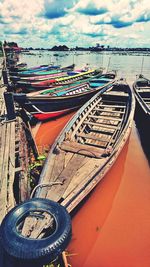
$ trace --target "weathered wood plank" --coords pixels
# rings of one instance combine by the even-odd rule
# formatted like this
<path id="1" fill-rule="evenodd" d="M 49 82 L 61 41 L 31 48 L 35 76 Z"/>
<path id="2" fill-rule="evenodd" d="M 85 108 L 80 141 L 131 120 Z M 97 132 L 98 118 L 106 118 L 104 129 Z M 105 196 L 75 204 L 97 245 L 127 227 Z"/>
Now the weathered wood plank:
<path id="1" fill-rule="evenodd" d="M 7 186 L 8 182 L 8 157 L 9 153 L 10 139 L 10 123 L 7 123 L 6 126 L 6 141 L 4 153 L 3 169 L 2 178 L 2 184 L 0 198 L 0 223 L 2 219 L 3 219 L 7 212 L 7 190 L 8 190 Z"/>
<path id="2" fill-rule="evenodd" d="M 68 152 L 67 152 L 65 156 L 65 163 L 64 167 L 66 167 L 71 158 L 73 157 L 74 153 Z"/>
<path id="3" fill-rule="evenodd" d="M 58 153 L 57 158 L 54 162 L 53 169 L 51 174 L 50 181 L 56 181 L 58 176 L 59 176 L 62 171 L 63 171 L 65 163 L 65 152 L 61 152 L 60 154 L 58 151 L 59 155 Z"/>
<path id="4" fill-rule="evenodd" d="M 94 111 L 98 111 L 102 112 L 113 113 L 122 114 L 125 112 L 123 111 L 114 110 L 110 109 L 113 108 L 108 106 L 107 110 L 105 107 L 104 109 L 100 108 L 95 108 Z"/>
<path id="5" fill-rule="evenodd" d="M 97 100 L 93 103 L 92 104 L 85 114 L 81 119 L 77 126 L 75 127 L 72 133 L 70 138 L 72 139 L 76 133 L 76 132 L 80 127 L 84 121 L 88 116 L 94 107 L 100 102 L 101 98 L 97 98 L 99 99 L 95 99 Z"/>
<path id="6" fill-rule="evenodd" d="M 104 150 L 100 148 L 94 147 L 90 145 L 83 144 L 71 141 L 69 142 L 70 141 L 66 141 L 62 143 L 60 147 L 62 148 L 60 149 L 67 151 L 76 153 L 92 157 L 98 157 L 98 158 L 103 154 Z"/>
<path id="7" fill-rule="evenodd" d="M 77 134 L 77 136 L 88 139 L 90 139 L 103 142 L 107 142 L 109 140 L 105 138 L 106 139 L 100 138 L 102 137 L 95 136 L 91 134 L 85 134 L 81 133 L 83 134 Z M 110 135 L 108 136 L 109 138 L 110 140 Z"/>
<path id="8" fill-rule="evenodd" d="M 87 117 L 91 118 L 100 119 L 110 120 L 117 121 L 121 121 L 122 119 L 121 118 L 117 118 L 112 116 L 108 116 L 107 118 L 107 116 L 99 115 L 100 116 L 94 115 L 90 115 Z"/>
<path id="9" fill-rule="evenodd" d="M 51 174 L 53 170 L 55 160 L 56 156 L 56 154 L 52 154 L 51 159 L 49 162 L 49 163 L 46 169 L 43 170 L 43 176 L 42 176 L 40 181 L 38 182 L 44 184 L 48 184 L 51 178 Z M 46 186 L 45 188 L 43 187 L 40 192 L 40 197 L 44 198 L 45 197 L 46 197 L 47 190 Z"/>
<path id="10" fill-rule="evenodd" d="M 82 123 L 89 125 L 97 126 L 100 127 L 110 129 L 115 129 L 118 127 L 110 124 L 105 125 L 107 124 L 103 124 L 100 122 L 99 124 L 99 122 L 85 121 Z"/>
<path id="11" fill-rule="evenodd" d="M 0 135 L 1 133 L 0 138 L 0 188 L 1 190 L 1 186 L 3 179 L 2 172 L 3 174 L 3 167 L 4 155 L 6 140 L 6 124 L 2 124 L 4 125 L 0 125 Z"/>
<path id="12" fill-rule="evenodd" d="M 14 155 L 15 149 L 15 122 L 14 120 L 11 124 L 11 130 L 10 134 L 11 138 L 10 142 L 9 159 L 9 171 L 8 175 L 9 173 L 8 184 L 8 198 L 7 209 L 8 211 L 12 208 L 14 207 L 15 203 L 13 188 L 14 179 L 15 175 L 15 153 Z"/>
<path id="13" fill-rule="evenodd" d="M 117 104 L 117 106 L 115 103 L 113 104 L 108 103 L 111 102 L 112 103 L 112 101 L 108 101 L 107 99 L 108 104 L 105 103 L 104 105 L 103 103 L 98 106 L 101 107 L 105 107 L 118 108 L 125 108 L 126 106 L 127 105 L 123 105 L 121 104 L 125 102 L 120 102 L 120 105 Z M 106 101 L 105 100 L 105 102 L 106 102 Z M 117 103 L 118 103 L 118 102 L 117 101 Z"/>
<path id="14" fill-rule="evenodd" d="M 76 172 L 82 165 L 84 161 L 85 157 L 84 156 L 75 154 L 72 158 L 67 165 L 67 166 L 56 181 L 62 182 L 63 183 L 59 185 L 53 185 L 50 190 L 49 189 L 46 197 L 50 199 L 55 201 L 59 201 L 70 182 L 72 178 Z"/>
<path id="15" fill-rule="evenodd" d="M 71 182 L 64 193 L 63 198 L 65 199 L 69 194 L 73 193 L 74 190 L 82 184 L 89 180 L 92 176 L 103 163 L 106 160 L 104 159 L 94 159 L 93 157 L 92 161 L 90 158 L 87 158 L 85 164 L 77 171 L 73 177 Z"/>

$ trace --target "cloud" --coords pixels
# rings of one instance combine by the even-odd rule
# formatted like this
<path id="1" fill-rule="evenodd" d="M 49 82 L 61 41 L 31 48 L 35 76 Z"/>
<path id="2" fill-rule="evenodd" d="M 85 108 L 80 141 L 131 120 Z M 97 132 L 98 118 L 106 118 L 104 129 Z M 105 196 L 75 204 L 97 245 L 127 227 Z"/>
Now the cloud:
<path id="1" fill-rule="evenodd" d="M 4 30 L 4 33 L 8 35 L 15 35 L 13 34 L 22 35 L 26 35 L 28 32 L 29 31 L 25 28 L 21 28 L 18 30 L 14 30 L 9 28 L 9 29 Z"/>
<path id="2" fill-rule="evenodd" d="M 137 41 L 137 45 L 143 44 L 143 39 L 147 44 L 150 37 L 149 27 L 150 25 L 150 7 L 149 0 L 109 0 L 105 1 L 95 0 L 36 0 L 29 1 L 25 0 L 0 0 L 0 30 L 1 34 L 0 39 L 8 39 L 10 40 L 16 38 L 16 42 L 23 42 L 18 45 L 23 46 L 43 47 L 41 46 L 51 47 L 60 43 L 64 43 L 70 47 L 79 46 L 90 46 L 100 42 L 101 44 L 116 45 L 116 43 L 124 45 L 135 45 Z M 126 36 L 133 36 L 134 38 L 129 37 L 130 43 Z"/>
<path id="3" fill-rule="evenodd" d="M 105 3 L 101 3 L 103 2 L 96 0 L 90 1 L 92 0 L 80 0 L 74 7 L 72 10 L 80 13 L 83 14 L 91 16 L 94 16 L 106 13 L 108 10 L 108 9 Z"/>
<path id="4" fill-rule="evenodd" d="M 108 34 L 106 34 L 102 32 L 90 32 L 92 33 L 88 32 L 90 33 L 84 33 L 84 35 L 89 36 L 93 38 L 99 37 L 103 37 L 107 35 Z"/>
<path id="5" fill-rule="evenodd" d="M 146 22 L 150 21 L 150 10 L 149 10 L 147 11 L 146 11 L 139 15 L 139 16 L 136 20 L 136 22 Z"/>
<path id="6" fill-rule="evenodd" d="M 44 0 L 44 6 L 42 12 L 41 11 L 40 15 L 45 17 L 47 19 L 55 19 L 63 17 L 67 14 L 69 9 L 73 7 L 77 0 L 71 0 L 67 1 L 65 0 L 61 0 L 61 3 L 60 1 L 50 0 Z"/>
<path id="7" fill-rule="evenodd" d="M 111 25 L 115 28 L 120 28 L 132 26 L 133 24 L 142 22 L 146 22 L 150 21 L 150 5 L 147 0 L 143 0 L 137 1 L 133 0 L 129 0 L 123 1 L 121 0 L 116 3 L 112 1 L 112 5 L 108 5 L 108 12 L 105 14 L 97 16 L 98 17 L 91 18 L 91 23 L 95 24 L 96 25 L 100 25 L 104 24 Z M 108 0 L 107 5 L 109 1 L 110 0 Z"/>

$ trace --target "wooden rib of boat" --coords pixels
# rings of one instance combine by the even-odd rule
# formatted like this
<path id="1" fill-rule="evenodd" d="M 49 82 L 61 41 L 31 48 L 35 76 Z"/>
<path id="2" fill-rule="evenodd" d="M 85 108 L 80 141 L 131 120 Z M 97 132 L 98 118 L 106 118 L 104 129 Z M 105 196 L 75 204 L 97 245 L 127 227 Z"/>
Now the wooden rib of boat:
<path id="1" fill-rule="evenodd" d="M 81 83 L 64 87 L 57 88 L 45 90 L 43 91 L 26 94 L 21 94 L 15 95 L 15 100 L 27 111 L 33 116 L 37 119 L 41 120 L 45 120 L 51 118 L 57 117 L 76 109 L 80 107 L 87 101 L 95 94 L 99 91 L 105 89 L 105 90 L 112 85 L 115 81 L 116 73 L 107 73 L 102 75 L 98 78 L 92 78 L 89 82 Z"/>
<path id="2" fill-rule="evenodd" d="M 149 80 L 142 75 L 140 75 L 137 79 L 133 85 L 133 88 L 138 105 L 140 106 L 143 113 L 145 117 L 149 118 L 149 123 L 150 121 L 150 80 Z"/>
<path id="3" fill-rule="evenodd" d="M 135 101 L 133 93 L 129 86 L 123 82 L 119 82 L 107 88 L 103 93 L 99 92 L 88 101 L 74 116 L 63 130 L 53 145 L 49 153 L 39 180 L 39 185 L 35 188 L 36 192 L 35 196 L 39 198 L 47 198 L 57 202 L 66 207 L 70 213 L 88 194 L 100 181 L 113 165 L 126 142 L 130 133 L 134 115 L 135 105 Z"/>

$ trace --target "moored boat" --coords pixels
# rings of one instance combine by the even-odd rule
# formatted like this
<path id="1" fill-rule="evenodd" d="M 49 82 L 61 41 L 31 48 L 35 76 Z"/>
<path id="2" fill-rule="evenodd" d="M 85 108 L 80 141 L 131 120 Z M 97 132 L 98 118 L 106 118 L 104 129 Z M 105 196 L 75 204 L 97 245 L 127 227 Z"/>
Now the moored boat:
<path id="1" fill-rule="evenodd" d="M 25 94 L 15 94 L 15 100 L 27 111 L 33 116 L 37 119 L 44 120 L 60 116 L 71 111 L 79 108 L 95 94 L 102 89 L 106 89 L 112 85 L 115 81 L 116 73 L 107 73 L 102 75 L 98 78 L 93 78 L 88 82 L 84 82 L 73 85 L 60 87 L 51 89 L 47 89 L 42 91 Z"/>
<path id="2" fill-rule="evenodd" d="M 142 75 L 140 75 L 137 79 L 133 85 L 133 88 L 137 102 L 141 109 L 145 117 L 149 118 L 150 121 L 150 80 L 146 78 Z"/>
<path id="3" fill-rule="evenodd" d="M 20 79 L 18 81 L 16 80 L 16 85 L 17 87 L 22 88 L 27 91 L 40 90 L 50 87 L 58 86 L 60 85 L 72 83 L 78 80 L 85 79 L 94 75 L 103 73 L 101 69 L 92 69 L 94 70 L 75 72 L 70 74 L 70 72 L 55 71 L 51 71 L 51 72 L 45 75 L 36 76 L 30 77 L 28 77 L 28 80 Z M 18 79 L 17 78 L 15 75 L 15 79 Z M 34 78 L 34 80 L 32 79 L 29 78 Z M 41 79 L 42 76 L 42 81 Z"/>
<path id="4" fill-rule="evenodd" d="M 33 199 L 25 203 L 22 209 L 16 208 L 4 222 L 1 233 L 1 238 L 5 249 L 13 254 L 18 253 L 20 257 L 26 256 L 29 260 L 30 257 L 38 259 L 40 252 L 41 257 L 48 257 L 50 252 L 52 255 L 52 248 L 55 252 L 62 248 L 63 239 L 66 243 L 65 234 L 60 238 L 58 231 L 59 228 L 66 230 L 64 226 L 65 217 L 58 216 L 61 212 L 57 208 L 52 210 L 47 205 L 47 212 L 44 206 L 47 200 L 52 202 L 55 208 L 55 202 L 66 208 L 70 214 L 102 179 L 116 161 L 122 149 L 126 143 L 130 134 L 134 115 L 135 105 L 135 101 L 133 93 L 130 87 L 122 81 L 119 81 L 108 88 L 103 89 L 103 93 L 99 92 L 88 101 L 73 117 L 62 131 L 51 148 L 45 162 L 44 167 L 40 176 L 39 182 L 32 192 L 31 199 L 34 195 L 36 200 Z M 58 241 L 53 242 L 53 233 L 58 234 Z M 36 253 L 30 254 L 31 247 L 35 245 Z M 13 245 L 8 237 L 13 235 Z M 51 238 L 47 237 L 47 230 L 51 234 Z M 51 244 L 47 244 L 47 240 L 51 240 Z M 35 206 L 38 208 L 35 211 Z M 14 229 L 18 230 L 16 233 Z"/>
<path id="5" fill-rule="evenodd" d="M 136 104 L 135 121 L 139 134 L 142 146 L 146 156 L 150 164 L 150 161 L 150 116 L 150 80 L 143 76 L 144 75 L 139 75 L 133 85 L 133 89 L 135 96 L 136 100 Z"/>
<path id="6" fill-rule="evenodd" d="M 31 77 L 43 75 L 48 75 L 52 73 L 55 73 L 67 70 L 73 70 L 75 65 L 73 64 L 62 68 L 59 66 L 51 65 L 43 66 L 45 65 L 41 66 L 38 66 L 40 67 L 28 69 L 24 71 L 18 71 L 20 72 L 14 71 L 16 72 L 10 72 L 12 71 L 9 72 L 10 76 L 27 77 Z"/>
<path id="7" fill-rule="evenodd" d="M 79 110 L 62 131 L 61 133 L 53 145 L 49 153 L 39 180 L 39 190 L 37 190 L 35 195 L 36 197 L 47 198 L 57 202 L 66 207 L 70 213 L 81 201 L 96 185 L 104 176 L 114 163 L 126 142 L 130 133 L 134 115 L 135 107 L 135 101 L 133 93 L 129 86 L 123 82 L 118 82 L 111 86 L 103 89 L 103 93 L 99 92 L 94 96 Z M 41 187 L 45 183 L 49 183 L 52 187 Z M 56 181 L 59 184 L 55 184 Z"/>

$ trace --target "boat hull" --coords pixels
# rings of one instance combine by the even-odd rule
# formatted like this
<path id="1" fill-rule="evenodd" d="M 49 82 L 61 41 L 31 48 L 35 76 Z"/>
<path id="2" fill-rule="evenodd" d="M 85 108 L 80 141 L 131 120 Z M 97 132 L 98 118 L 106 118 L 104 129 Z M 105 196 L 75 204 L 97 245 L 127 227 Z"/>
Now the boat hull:
<path id="1" fill-rule="evenodd" d="M 46 120 L 50 118 L 54 118 L 62 115 L 72 111 L 73 110 L 77 109 L 80 107 L 97 93 L 97 92 L 102 90 L 102 91 L 106 90 L 110 87 L 111 87 L 114 81 L 112 82 L 111 82 L 106 86 L 101 87 L 97 89 L 92 90 L 88 92 L 80 94 L 76 94 L 67 96 L 57 96 L 53 97 L 43 96 L 37 95 L 39 96 L 31 96 L 23 94 L 19 94 L 15 96 L 15 100 L 28 112 L 34 117 L 37 119 L 42 120 Z"/>
<path id="2" fill-rule="evenodd" d="M 85 104 L 73 117 L 62 131 L 52 147 L 46 161 L 40 177 L 39 184 L 52 183 L 52 188 L 40 188 L 35 195 L 36 197 L 49 198 L 55 201 L 60 201 L 61 205 L 65 206 L 69 212 L 73 211 L 100 181 L 110 169 L 115 162 L 117 158 L 128 139 L 130 133 L 134 115 L 135 105 L 134 95 L 127 85 L 124 86 L 128 89 L 124 91 L 121 97 L 116 90 L 116 95 L 107 94 L 103 97 L 106 91 L 103 91 L 104 94 L 98 93 Z M 57 181 L 57 185 L 53 185 L 53 177 Z M 108 138 L 104 140 L 104 134 Z M 89 137 L 91 141 L 87 141 Z"/>

